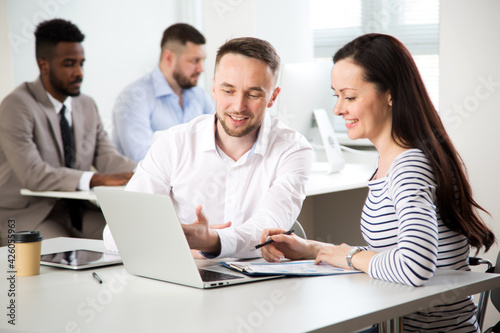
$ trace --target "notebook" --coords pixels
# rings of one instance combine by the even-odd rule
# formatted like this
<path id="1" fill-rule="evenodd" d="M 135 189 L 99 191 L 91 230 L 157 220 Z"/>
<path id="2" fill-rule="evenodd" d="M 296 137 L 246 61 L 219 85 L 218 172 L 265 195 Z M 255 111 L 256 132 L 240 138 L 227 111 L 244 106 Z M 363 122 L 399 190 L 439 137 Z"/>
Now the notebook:
<path id="1" fill-rule="evenodd" d="M 210 288 L 258 281 L 281 276 L 273 276 L 251 277 L 231 270 L 212 260 L 194 259 L 171 200 L 169 196 L 154 194 L 127 191 L 111 187 L 96 187 L 95 193 L 118 249 L 126 270 L 134 275 L 199 288 Z"/>

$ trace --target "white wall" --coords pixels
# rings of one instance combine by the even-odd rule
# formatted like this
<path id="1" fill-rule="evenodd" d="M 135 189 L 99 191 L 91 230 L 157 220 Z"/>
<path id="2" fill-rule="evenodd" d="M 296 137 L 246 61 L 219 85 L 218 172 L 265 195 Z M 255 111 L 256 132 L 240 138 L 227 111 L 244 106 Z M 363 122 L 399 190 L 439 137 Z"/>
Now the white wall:
<path id="1" fill-rule="evenodd" d="M 67 19 L 76 24 L 85 35 L 83 44 L 86 58 L 84 82 L 82 86 L 82 92 L 93 97 L 96 101 L 104 121 L 109 124 L 112 105 L 117 95 L 124 86 L 151 70 L 158 62 L 160 51 L 160 39 L 165 28 L 176 22 L 178 10 L 175 0 L 143 0 L 139 2 L 134 0 L 109 1 L 91 0 L 8 0 L 9 34 L 10 42 L 6 43 L 0 40 L 2 50 L 10 50 L 13 61 L 14 87 L 25 81 L 33 81 L 39 73 L 36 63 L 34 49 L 34 29 L 39 22 L 56 17 Z"/>
<path id="2" fill-rule="evenodd" d="M 484 217 L 496 234 L 500 243 L 500 178 L 498 174 L 500 170 L 500 132 L 498 128 L 500 124 L 500 46 L 498 35 L 500 28 L 500 0 L 441 0 L 440 37 L 440 113 L 450 135 L 467 166 L 475 198 L 492 215 Z M 500 316 L 490 303 L 486 325 L 490 325 L 499 320 Z M 500 248 L 498 243 L 486 254 L 482 255 L 494 262 Z"/>
<path id="3" fill-rule="evenodd" d="M 206 65 L 207 89 L 211 90 L 215 57 L 218 47 L 230 38 L 250 36 L 268 40 L 276 49 L 281 58 L 282 63 L 288 63 L 309 61 L 313 59 L 313 53 L 312 34 L 310 30 L 309 13 L 309 1 L 300 0 L 204 0 L 204 32 L 207 39 L 207 58 Z"/>
<path id="4" fill-rule="evenodd" d="M 207 41 L 206 49 L 207 53 L 207 57 L 205 63 L 205 69 L 206 85 L 211 92 L 214 69 L 215 56 L 219 46 L 229 39 L 237 37 L 254 35 L 254 24 L 253 20 L 254 6 L 254 1 L 236 1 L 214 0 L 204 0 L 203 23 L 203 31 Z"/>
<path id="5" fill-rule="evenodd" d="M 8 0 L 0 0 L 0 46 L 0 50 L 2 50 L 0 53 L 0 101 L 11 91 L 14 84 L 13 78 L 12 61 L 11 52 L 7 51 L 10 49 L 6 46 L 9 45 L 8 37 L 9 25 L 8 4 Z"/>
<path id="6" fill-rule="evenodd" d="M 38 72 L 34 54 L 34 29 L 40 21 L 56 17 L 70 20 L 78 26 L 86 36 L 83 44 L 86 54 L 85 74 L 82 92 L 92 96 L 96 101 L 105 124 L 110 124 L 112 106 L 116 97 L 124 86 L 151 70 L 157 63 L 159 56 L 159 45 L 162 33 L 166 27 L 180 20 L 195 25 L 207 38 L 206 74 L 200 79 L 200 85 L 211 91 L 215 54 L 219 46 L 231 37 L 253 36 L 269 40 L 277 49 L 284 63 L 312 60 L 312 36 L 309 32 L 309 2 L 302 0 L 178 0 L 121 0 L 0 0 L 0 50 L 0 68 L 2 75 L 0 90 L 0 100 L 20 83 L 36 79 Z M 197 25 L 200 17 L 204 22 L 203 26 Z M 200 4 L 204 9 L 202 15 Z"/>

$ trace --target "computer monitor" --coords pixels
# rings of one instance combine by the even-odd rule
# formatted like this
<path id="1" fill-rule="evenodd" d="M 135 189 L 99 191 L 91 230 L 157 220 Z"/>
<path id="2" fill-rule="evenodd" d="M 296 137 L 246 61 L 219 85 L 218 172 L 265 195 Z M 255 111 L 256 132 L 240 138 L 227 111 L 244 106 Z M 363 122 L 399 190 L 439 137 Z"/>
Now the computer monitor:
<path id="1" fill-rule="evenodd" d="M 311 143 L 322 145 L 321 139 L 316 122 L 314 117 L 313 110 L 318 109 L 325 109 L 332 124 L 332 127 L 335 122 L 333 111 L 335 100 L 331 86 L 331 71 L 334 63 L 331 61 L 317 61 L 311 62 L 286 64 L 282 66 L 280 83 L 281 91 L 278 97 L 276 114 L 285 124 L 303 134 Z"/>
<path id="2" fill-rule="evenodd" d="M 324 149 L 327 163 L 318 168 L 318 162 L 312 171 L 335 172 L 341 170 L 345 164 L 338 140 L 335 135 L 333 128 L 334 117 L 333 112 L 335 101 L 331 87 L 331 70 L 333 66 L 333 61 L 318 61 L 314 62 L 286 64 L 282 67 L 280 83 L 281 92 L 278 98 L 276 114 L 285 124 L 303 134 L 311 143 L 315 150 Z"/>

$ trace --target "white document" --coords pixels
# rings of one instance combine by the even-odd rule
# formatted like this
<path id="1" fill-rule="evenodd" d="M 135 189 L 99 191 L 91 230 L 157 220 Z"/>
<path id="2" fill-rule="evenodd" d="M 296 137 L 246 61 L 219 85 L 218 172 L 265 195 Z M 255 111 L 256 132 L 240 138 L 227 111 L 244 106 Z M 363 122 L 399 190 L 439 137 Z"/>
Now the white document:
<path id="1" fill-rule="evenodd" d="M 341 274 L 346 274 L 361 273 L 361 271 L 353 270 L 347 270 L 324 263 L 317 265 L 314 264 L 314 260 L 306 260 L 304 261 L 288 261 L 277 263 L 255 262 L 221 262 L 224 266 L 241 272 L 250 275 L 285 275 L 308 276 L 332 275 Z"/>

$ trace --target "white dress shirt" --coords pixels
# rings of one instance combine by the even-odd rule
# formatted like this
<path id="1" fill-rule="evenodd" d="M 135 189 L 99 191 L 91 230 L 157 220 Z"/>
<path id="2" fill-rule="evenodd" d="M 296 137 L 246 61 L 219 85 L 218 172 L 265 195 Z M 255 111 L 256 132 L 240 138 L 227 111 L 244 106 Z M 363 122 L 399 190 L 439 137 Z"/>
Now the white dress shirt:
<path id="1" fill-rule="evenodd" d="M 265 228 L 278 228 L 289 229 L 299 215 L 305 195 L 305 185 L 314 159 L 312 147 L 301 134 L 287 127 L 277 118 L 266 113 L 256 142 L 252 148 L 236 162 L 223 153 L 215 144 L 215 115 L 202 115 L 185 124 L 178 125 L 166 131 L 155 141 L 144 160 L 139 163 L 137 170 L 125 190 L 170 195 L 181 223 L 191 224 L 196 221 L 195 208 L 202 204 L 204 213 L 211 225 L 232 222 L 231 228 L 217 229 L 221 244 L 221 251 L 218 257 L 253 257 L 261 253 L 248 251 L 259 242 Z M 116 248 L 108 232 L 104 232 L 105 243 L 109 249 Z"/>
<path id="2" fill-rule="evenodd" d="M 52 103 L 54 107 L 56 114 L 59 116 L 61 110 L 63 105 L 66 107 L 65 117 L 68 122 L 69 126 L 72 126 L 72 100 L 69 95 L 63 103 L 58 100 L 54 98 L 51 94 L 47 92 L 47 95 Z M 94 174 L 95 173 L 91 171 L 87 171 L 82 174 L 78 185 L 77 190 L 88 191 L 90 188 L 90 181 Z"/>

